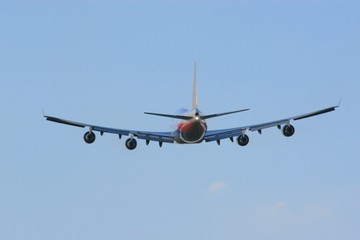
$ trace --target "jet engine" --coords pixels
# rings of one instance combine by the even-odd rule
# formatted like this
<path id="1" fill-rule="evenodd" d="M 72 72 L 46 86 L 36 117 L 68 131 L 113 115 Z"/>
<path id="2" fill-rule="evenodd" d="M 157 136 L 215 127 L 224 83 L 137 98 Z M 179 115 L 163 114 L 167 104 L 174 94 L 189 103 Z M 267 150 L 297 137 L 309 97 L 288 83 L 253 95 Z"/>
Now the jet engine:
<path id="1" fill-rule="evenodd" d="M 136 139 L 132 138 L 128 138 L 126 141 L 125 145 L 128 150 L 133 150 L 137 147 L 137 143 Z"/>
<path id="2" fill-rule="evenodd" d="M 241 146 L 246 146 L 249 142 L 249 137 L 245 134 L 241 135 L 237 138 L 237 143 Z"/>
<path id="3" fill-rule="evenodd" d="M 84 141 L 89 144 L 91 144 L 95 141 L 96 137 L 96 135 L 92 132 L 89 131 L 85 133 L 84 136 Z"/>
<path id="4" fill-rule="evenodd" d="M 284 125 L 283 129 L 282 130 L 284 136 L 288 137 L 292 136 L 295 132 L 295 128 L 291 125 Z"/>

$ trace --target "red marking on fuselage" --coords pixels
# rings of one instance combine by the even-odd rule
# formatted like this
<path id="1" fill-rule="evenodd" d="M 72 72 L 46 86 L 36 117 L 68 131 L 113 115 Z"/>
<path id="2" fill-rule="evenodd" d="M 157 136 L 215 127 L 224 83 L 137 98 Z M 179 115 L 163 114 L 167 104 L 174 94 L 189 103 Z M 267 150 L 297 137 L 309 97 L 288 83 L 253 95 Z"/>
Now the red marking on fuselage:
<path id="1" fill-rule="evenodd" d="M 197 127 L 199 123 L 197 122 L 180 122 L 178 125 L 177 130 L 178 130 L 182 132 L 187 132 L 192 130 Z M 201 121 L 201 126 L 206 132 L 207 128 L 207 125 L 205 121 L 204 121 L 202 123 Z"/>
<path id="2" fill-rule="evenodd" d="M 204 135 L 207 129 L 207 126 L 205 121 L 201 120 L 202 121 L 190 121 L 186 122 L 184 121 L 178 124 L 178 128 L 177 129 L 180 133 L 179 135 L 181 140 L 184 142 L 189 143 L 194 143 L 201 142 Z"/>
<path id="3" fill-rule="evenodd" d="M 189 122 L 182 122 L 178 124 L 178 126 L 177 130 L 181 131 L 182 132 L 187 132 L 191 130 L 194 126 L 196 124 Z"/>

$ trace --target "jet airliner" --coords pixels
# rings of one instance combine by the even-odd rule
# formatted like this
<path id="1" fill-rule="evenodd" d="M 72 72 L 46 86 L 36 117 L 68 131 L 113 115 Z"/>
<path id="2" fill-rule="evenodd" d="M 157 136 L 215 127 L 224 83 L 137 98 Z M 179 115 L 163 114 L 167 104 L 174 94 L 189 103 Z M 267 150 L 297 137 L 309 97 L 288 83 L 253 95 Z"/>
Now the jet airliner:
<path id="1" fill-rule="evenodd" d="M 165 143 L 193 144 L 216 141 L 219 146 L 222 139 L 229 139 L 233 142 L 235 137 L 239 146 L 246 146 L 249 142 L 249 138 L 246 131 L 257 131 L 260 135 L 265 128 L 276 127 L 281 130 L 284 136 L 289 137 L 295 133 L 295 127 L 289 123 L 295 121 L 334 111 L 339 105 L 326 108 L 312 112 L 282 119 L 264 123 L 225 129 L 217 130 L 209 130 L 206 121 L 208 119 L 246 111 L 250 109 L 245 109 L 208 115 L 204 115 L 198 108 L 197 80 L 196 77 L 196 62 L 194 68 L 192 109 L 183 114 L 175 115 L 159 113 L 145 112 L 146 114 L 169 118 L 178 119 L 179 121 L 175 130 L 171 132 L 156 132 L 121 129 L 105 127 L 90 124 L 82 123 L 44 115 L 46 120 L 67 125 L 84 128 L 88 128 L 88 130 L 84 135 L 84 141 L 89 144 L 93 143 L 96 138 L 95 132 L 99 132 L 102 136 L 104 133 L 117 134 L 121 140 L 121 136 L 128 136 L 125 145 L 127 149 L 134 150 L 137 146 L 137 139 L 145 140 L 147 146 L 151 141 L 158 142 L 160 147 Z"/>

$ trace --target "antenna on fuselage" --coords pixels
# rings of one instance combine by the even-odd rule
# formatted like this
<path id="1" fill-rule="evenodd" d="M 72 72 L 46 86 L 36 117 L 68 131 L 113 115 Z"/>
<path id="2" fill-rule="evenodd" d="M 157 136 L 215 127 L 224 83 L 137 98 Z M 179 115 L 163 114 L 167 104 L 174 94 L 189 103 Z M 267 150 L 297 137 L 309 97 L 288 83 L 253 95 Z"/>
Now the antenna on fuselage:
<path id="1" fill-rule="evenodd" d="M 198 104 L 197 87 L 196 70 L 196 62 L 194 62 L 194 72 L 193 89 L 193 96 L 192 105 L 192 109 L 196 109 L 198 108 Z"/>

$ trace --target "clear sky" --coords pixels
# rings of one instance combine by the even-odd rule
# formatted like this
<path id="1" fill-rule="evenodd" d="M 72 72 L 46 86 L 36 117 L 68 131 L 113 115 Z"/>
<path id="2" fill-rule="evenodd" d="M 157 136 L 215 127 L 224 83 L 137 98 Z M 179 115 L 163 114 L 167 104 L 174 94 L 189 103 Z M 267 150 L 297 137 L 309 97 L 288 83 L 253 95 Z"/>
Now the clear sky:
<path id="1" fill-rule="evenodd" d="M 0 240 L 148 239 L 152 240 L 173 239 L 224 239 L 275 240 L 360 239 L 360 150 L 359 145 L 360 123 L 360 2 L 356 0 L 280 0 L 170 1 L 0 0 Z M 167 131 L 172 120 L 142 114 L 146 111 L 173 113 L 179 108 L 191 106 L 193 65 L 197 60 L 200 109 L 206 114 L 248 108 L 252 111 L 208 120 L 209 129 L 233 127 L 264 122 L 308 112 L 337 104 L 343 98 L 341 107 L 334 112 L 294 123 L 297 133 L 291 138 L 286 138 L 275 128 L 264 130 L 262 135 L 250 131 L 250 143 L 245 149 L 225 139 L 219 147 L 215 142 L 192 145 L 165 144 L 161 150 L 155 142 L 147 146 L 140 139 L 136 151 L 128 151 L 116 135 L 105 134 L 92 145 L 85 144 L 82 138 L 86 130 L 44 121 L 41 108 L 49 115 L 111 127 L 142 130 Z"/>

